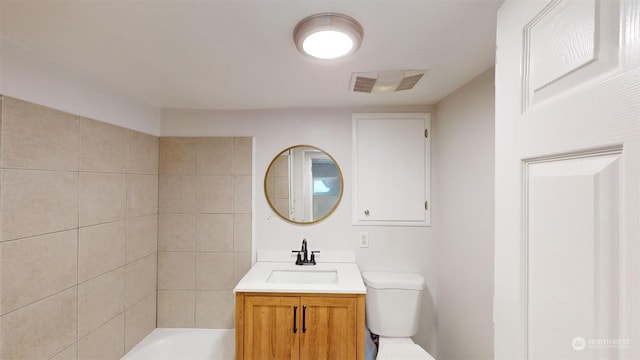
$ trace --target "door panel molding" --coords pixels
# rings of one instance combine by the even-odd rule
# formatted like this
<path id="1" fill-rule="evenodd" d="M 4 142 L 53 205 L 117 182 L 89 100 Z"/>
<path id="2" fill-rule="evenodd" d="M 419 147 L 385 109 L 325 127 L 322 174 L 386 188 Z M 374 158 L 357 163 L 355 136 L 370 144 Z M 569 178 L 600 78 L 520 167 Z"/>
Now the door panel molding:
<path id="1" fill-rule="evenodd" d="M 522 112 L 524 113 L 535 105 L 559 96 L 573 89 L 595 82 L 602 76 L 619 70 L 620 58 L 618 45 L 620 37 L 620 6 L 617 1 L 587 0 L 551 0 L 523 29 L 523 53 Z"/>
<path id="2" fill-rule="evenodd" d="M 576 336 L 589 339 L 614 338 L 619 335 L 623 324 L 622 314 L 616 311 L 623 294 L 622 276 L 625 270 L 617 268 L 621 258 L 619 229 L 622 203 L 618 189 L 622 189 L 621 160 L 624 148 L 622 144 L 525 159 L 522 162 L 522 300 L 523 349 L 526 359 L 556 357 L 566 348 L 566 358 L 576 353 L 568 346 Z M 547 208 L 540 209 L 532 195 L 533 187 L 536 182 L 542 187 L 537 193 L 550 197 L 555 187 L 566 186 L 559 194 L 568 194 L 567 184 L 575 192 L 572 200 L 583 201 L 582 207 L 587 208 L 578 225 L 564 225 L 572 230 L 573 238 L 548 239 L 548 233 L 536 243 L 532 243 L 532 215 L 543 218 Z M 571 284 L 573 295 L 582 291 L 585 298 L 593 297 L 590 302 L 584 302 L 581 309 L 577 303 L 561 310 L 550 308 L 548 294 L 552 296 L 565 289 L 552 288 L 552 276 L 562 277 L 543 266 L 532 266 L 531 260 L 532 256 L 545 265 L 551 266 L 564 256 L 574 257 L 570 271 L 561 272 Z M 539 320 L 537 324 L 532 324 L 530 315 L 532 311 L 541 319 L 549 318 L 552 322 L 562 322 L 574 336 L 562 340 L 562 334 L 555 334 L 553 325 Z M 618 349 L 601 349 L 589 347 L 583 351 L 590 351 L 592 356 L 608 358 L 615 357 Z M 540 337 L 540 332 L 534 332 L 535 325 L 544 329 L 542 338 L 556 337 L 555 341 L 540 346 L 540 350 L 533 348 L 533 342 Z M 592 311 L 591 316 L 583 316 L 580 321 L 560 321 L 559 317 L 571 315 L 571 309 L 576 313 Z M 567 253 L 549 251 L 556 244 L 564 241 L 572 243 Z M 589 221 L 591 216 L 595 226 L 592 234 L 588 225 L 584 230 L 579 226 Z M 543 307 L 537 308 L 531 301 L 537 297 L 542 297 Z M 531 294 L 532 282 L 534 287 L 540 294 Z M 592 279 L 586 273 L 593 267 Z M 593 240 L 591 246 L 585 246 L 588 240 Z M 549 224 L 545 224 L 543 231 L 536 231 L 544 233 Z M 562 332 L 558 324 L 555 331 Z M 585 327 L 590 327 L 591 331 L 587 333 Z M 609 309 L 613 314 L 604 314 Z M 580 263 L 584 265 L 580 274 Z"/>

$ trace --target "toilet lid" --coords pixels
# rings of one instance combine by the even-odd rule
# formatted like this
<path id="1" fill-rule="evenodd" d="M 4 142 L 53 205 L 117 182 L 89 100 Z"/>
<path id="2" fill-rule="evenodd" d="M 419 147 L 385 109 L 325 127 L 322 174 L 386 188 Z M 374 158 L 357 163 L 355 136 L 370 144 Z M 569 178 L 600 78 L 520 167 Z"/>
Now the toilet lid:
<path id="1" fill-rule="evenodd" d="M 435 360 L 430 354 L 417 344 L 397 343 L 390 343 L 383 346 L 378 353 L 376 360 Z"/>
<path id="2" fill-rule="evenodd" d="M 416 273 L 406 273 L 384 272 L 363 272 L 362 275 L 363 280 L 366 286 L 377 289 L 391 289 L 414 290 L 423 290 L 425 287 L 425 281 L 423 275 Z"/>

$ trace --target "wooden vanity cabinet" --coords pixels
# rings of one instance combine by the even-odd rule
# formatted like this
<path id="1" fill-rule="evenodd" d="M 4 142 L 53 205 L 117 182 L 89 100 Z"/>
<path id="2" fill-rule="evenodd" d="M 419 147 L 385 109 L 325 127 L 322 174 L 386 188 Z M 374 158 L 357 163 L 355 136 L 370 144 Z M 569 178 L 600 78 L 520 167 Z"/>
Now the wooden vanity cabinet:
<path id="1" fill-rule="evenodd" d="M 253 359 L 258 360 L 279 359 L 364 359 L 364 328 L 365 324 L 364 295 L 323 294 L 255 293 L 236 293 L 236 359 Z"/>

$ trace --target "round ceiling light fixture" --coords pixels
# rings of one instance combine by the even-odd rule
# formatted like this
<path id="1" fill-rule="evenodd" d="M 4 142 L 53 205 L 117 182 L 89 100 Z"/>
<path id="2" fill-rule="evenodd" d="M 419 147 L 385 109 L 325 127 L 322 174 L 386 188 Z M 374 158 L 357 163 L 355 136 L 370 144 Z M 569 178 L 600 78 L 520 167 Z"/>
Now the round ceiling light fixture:
<path id="1" fill-rule="evenodd" d="M 296 46 L 300 52 L 311 57 L 325 60 L 341 58 L 353 54 L 358 50 L 360 46 L 364 35 L 362 26 L 354 19 L 348 16 L 337 13 L 320 13 L 308 17 L 300 21 L 295 28 L 293 35 Z"/>

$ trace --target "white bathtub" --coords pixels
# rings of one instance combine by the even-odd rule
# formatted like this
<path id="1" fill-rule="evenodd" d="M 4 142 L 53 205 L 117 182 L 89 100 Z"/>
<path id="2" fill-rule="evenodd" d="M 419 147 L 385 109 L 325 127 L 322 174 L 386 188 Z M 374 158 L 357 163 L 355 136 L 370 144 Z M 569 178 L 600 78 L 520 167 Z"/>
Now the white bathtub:
<path id="1" fill-rule="evenodd" d="M 125 355 L 121 360 L 179 360 L 187 359 L 194 360 L 198 359 L 233 360 L 235 352 L 235 335 L 233 329 L 192 329 L 156 328 L 138 344 Z"/>

